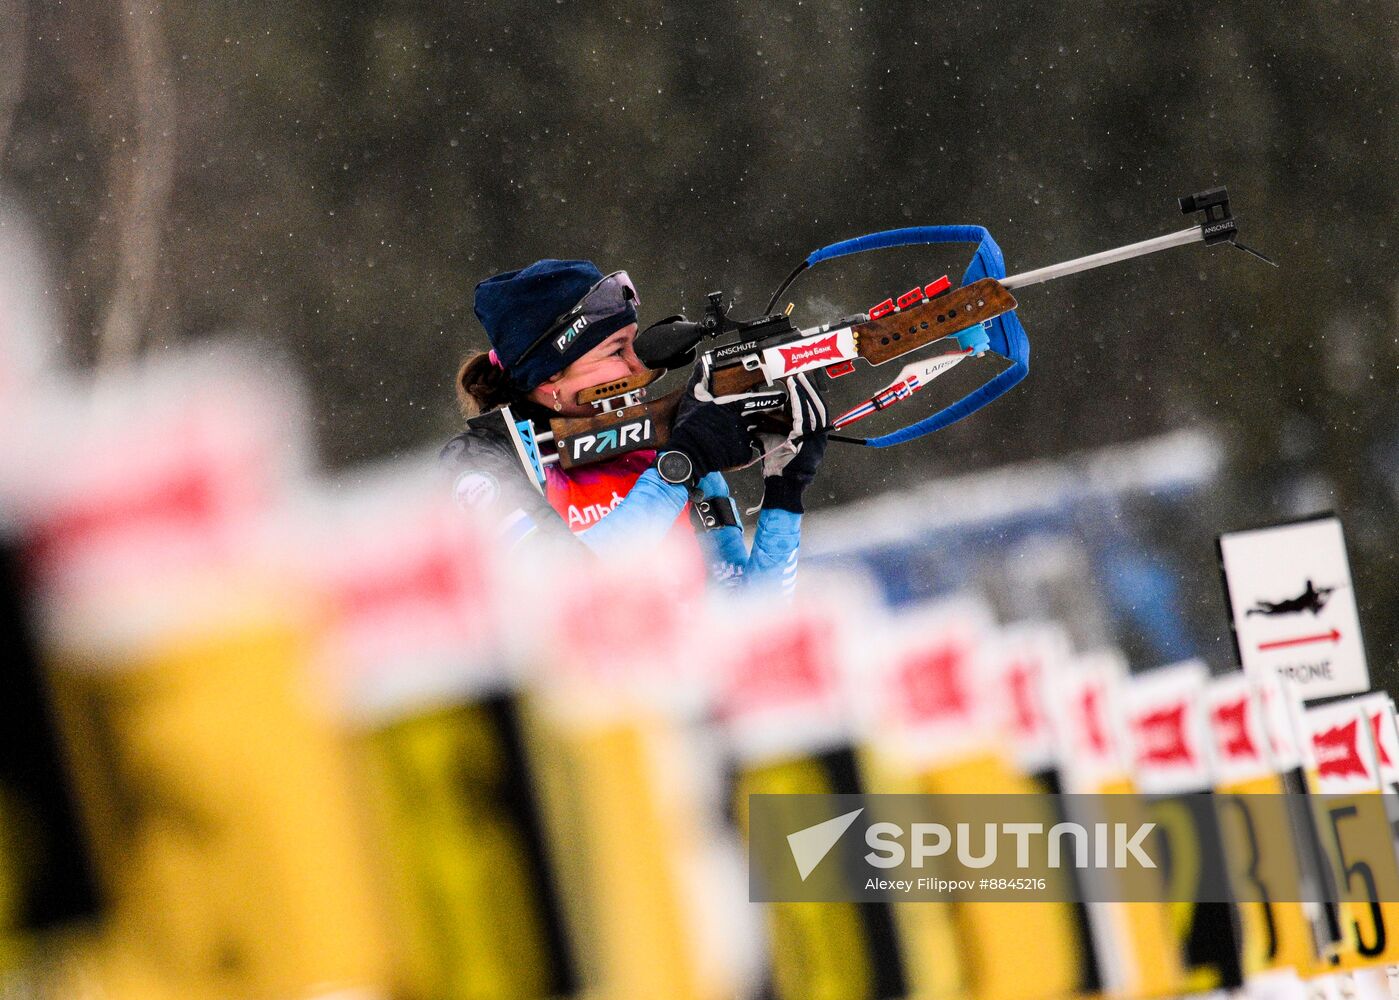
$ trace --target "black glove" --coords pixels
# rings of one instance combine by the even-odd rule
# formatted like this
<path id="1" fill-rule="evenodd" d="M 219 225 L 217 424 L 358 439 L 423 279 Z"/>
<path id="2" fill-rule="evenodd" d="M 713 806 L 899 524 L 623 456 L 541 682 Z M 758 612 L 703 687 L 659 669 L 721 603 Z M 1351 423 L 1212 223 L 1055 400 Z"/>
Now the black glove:
<path id="1" fill-rule="evenodd" d="M 712 472 L 743 466 L 753 460 L 756 442 L 743 417 L 741 403 L 727 404 L 715 401 L 701 381 L 702 366 L 697 364 L 679 404 L 666 448 L 684 452 L 692 461 L 696 480 Z"/>
<path id="2" fill-rule="evenodd" d="M 825 402 L 817 383 L 804 373 L 784 380 L 788 395 L 792 424 L 789 434 L 784 438 L 777 435 L 762 434 L 764 487 L 763 507 L 787 510 L 796 513 L 804 512 L 802 499 L 804 491 L 813 481 L 828 444 L 828 415 Z"/>

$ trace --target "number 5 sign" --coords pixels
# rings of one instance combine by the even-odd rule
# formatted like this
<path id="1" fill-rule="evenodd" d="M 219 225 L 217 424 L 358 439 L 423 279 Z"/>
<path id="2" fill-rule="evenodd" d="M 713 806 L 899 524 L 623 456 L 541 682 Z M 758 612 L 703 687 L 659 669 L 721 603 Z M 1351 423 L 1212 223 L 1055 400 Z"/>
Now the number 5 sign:
<path id="1" fill-rule="evenodd" d="M 1332 961 L 1343 970 L 1394 962 L 1399 958 L 1399 877 L 1391 829 L 1384 808 L 1377 751 L 1370 719 L 1362 704 L 1352 700 L 1305 710 L 1304 759 L 1320 838 L 1330 862 L 1340 904 L 1345 944 Z"/>

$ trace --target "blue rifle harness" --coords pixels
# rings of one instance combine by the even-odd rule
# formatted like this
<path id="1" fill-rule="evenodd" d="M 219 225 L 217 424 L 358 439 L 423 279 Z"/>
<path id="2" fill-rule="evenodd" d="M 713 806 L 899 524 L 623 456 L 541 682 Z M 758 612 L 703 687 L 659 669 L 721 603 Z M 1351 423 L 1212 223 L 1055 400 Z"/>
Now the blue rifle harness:
<path id="1" fill-rule="evenodd" d="M 958 400 L 937 412 L 897 430 L 867 439 L 843 439 L 878 448 L 901 444 L 938 431 L 970 415 L 1000 397 L 1024 379 L 1029 371 L 1030 346 L 1027 335 L 1015 312 L 1010 311 L 955 336 L 961 346 L 980 354 L 987 350 L 1010 361 L 1010 366 Z M 986 277 L 1000 279 L 1006 276 L 1004 258 L 998 245 L 985 227 L 972 225 L 910 227 L 873 233 L 832 244 L 811 253 L 796 274 L 824 261 L 878 249 L 901 246 L 952 243 L 976 243 L 977 248 L 962 278 L 963 286 Z"/>

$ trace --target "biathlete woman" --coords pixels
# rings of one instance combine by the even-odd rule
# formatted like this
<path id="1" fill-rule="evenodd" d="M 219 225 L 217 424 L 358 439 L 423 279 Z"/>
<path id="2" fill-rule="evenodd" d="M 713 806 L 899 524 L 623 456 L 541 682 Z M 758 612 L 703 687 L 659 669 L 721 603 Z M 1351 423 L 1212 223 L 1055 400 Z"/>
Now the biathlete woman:
<path id="1" fill-rule="evenodd" d="M 452 439 L 440 452 L 460 503 L 492 511 L 512 546 L 533 538 L 572 537 L 597 552 L 621 544 L 646 544 L 672 531 L 693 535 L 686 503 L 702 496 L 717 525 L 701 535 L 713 575 L 729 582 L 764 582 L 791 588 L 797 563 L 804 492 L 811 485 L 826 448 L 824 400 L 804 374 L 784 382 L 794 426 L 786 438 L 754 432 L 731 400 L 714 400 L 696 374 L 680 402 L 664 452 L 638 451 L 570 470 L 547 464 L 543 497 L 534 489 L 509 437 L 498 429 L 475 425 Z M 634 350 L 638 295 L 625 271 L 604 275 L 591 262 L 545 259 L 520 270 L 495 275 L 477 285 L 474 305 L 492 348 L 463 362 L 455 381 L 460 405 L 468 419 L 508 405 L 515 420 L 528 419 L 542 433 L 552 418 L 592 415 L 591 407 L 577 404 L 578 391 L 646 371 Z M 745 546 L 741 521 L 720 470 L 749 464 L 761 452 L 765 488 L 751 551 Z"/>

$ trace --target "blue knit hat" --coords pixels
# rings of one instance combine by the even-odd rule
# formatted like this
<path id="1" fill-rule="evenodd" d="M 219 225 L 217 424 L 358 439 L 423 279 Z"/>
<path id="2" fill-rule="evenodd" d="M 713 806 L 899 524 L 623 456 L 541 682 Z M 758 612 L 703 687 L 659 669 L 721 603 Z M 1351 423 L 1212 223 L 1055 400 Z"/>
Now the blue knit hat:
<path id="1" fill-rule="evenodd" d="M 521 357 L 559 317 L 573 308 L 604 275 L 589 261 L 544 259 L 519 270 L 500 273 L 481 282 L 475 288 L 474 312 L 484 327 L 499 363 L 521 391 L 529 391 L 568 366 L 618 330 L 636 321 L 635 307 L 629 305 L 622 314 L 589 324 L 561 353 L 551 341 L 539 345 L 521 362 Z"/>

